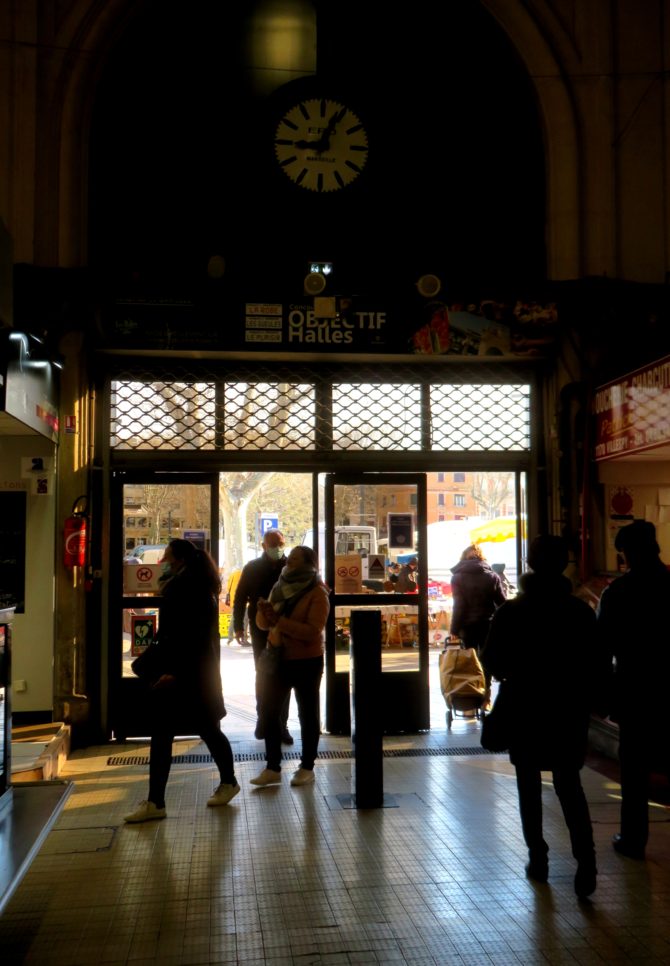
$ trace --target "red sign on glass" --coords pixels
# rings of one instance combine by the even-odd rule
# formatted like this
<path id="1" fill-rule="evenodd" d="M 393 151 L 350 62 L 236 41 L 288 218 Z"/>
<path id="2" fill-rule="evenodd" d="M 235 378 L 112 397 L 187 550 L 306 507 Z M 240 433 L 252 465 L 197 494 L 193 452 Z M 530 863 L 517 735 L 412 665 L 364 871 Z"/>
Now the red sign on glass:
<path id="1" fill-rule="evenodd" d="M 614 382 L 604 385 L 596 390 L 593 406 L 595 421 L 595 460 L 602 461 L 670 444 L 670 355 L 646 367 L 637 370 Z"/>

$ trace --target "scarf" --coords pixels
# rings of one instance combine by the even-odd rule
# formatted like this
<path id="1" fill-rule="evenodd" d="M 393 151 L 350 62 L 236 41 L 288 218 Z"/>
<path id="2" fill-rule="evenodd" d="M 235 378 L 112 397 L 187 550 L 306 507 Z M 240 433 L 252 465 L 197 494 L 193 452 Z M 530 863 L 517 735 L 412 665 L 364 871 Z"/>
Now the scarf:
<path id="1" fill-rule="evenodd" d="M 268 599 L 277 613 L 281 614 L 293 608 L 303 594 L 313 587 L 317 581 L 317 572 L 313 567 L 307 566 L 291 569 L 285 566 L 281 572 L 279 578 L 272 588 Z"/>

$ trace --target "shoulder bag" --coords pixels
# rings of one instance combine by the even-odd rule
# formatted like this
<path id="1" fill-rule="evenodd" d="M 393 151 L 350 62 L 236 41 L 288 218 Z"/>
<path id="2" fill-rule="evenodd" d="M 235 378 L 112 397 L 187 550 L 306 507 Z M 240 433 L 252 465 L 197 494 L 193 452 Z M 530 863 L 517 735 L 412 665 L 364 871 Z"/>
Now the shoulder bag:
<path id="1" fill-rule="evenodd" d="M 509 687 L 507 681 L 501 681 L 498 692 L 490 712 L 482 718 L 481 728 L 480 743 L 483 748 L 491 752 L 504 752 L 509 750 L 511 726 L 510 717 L 510 700 Z"/>
<path id="2" fill-rule="evenodd" d="M 160 653 L 158 645 L 152 642 L 132 661 L 131 668 L 134 674 L 147 684 L 153 684 L 160 677 L 163 672 L 161 666 Z"/>

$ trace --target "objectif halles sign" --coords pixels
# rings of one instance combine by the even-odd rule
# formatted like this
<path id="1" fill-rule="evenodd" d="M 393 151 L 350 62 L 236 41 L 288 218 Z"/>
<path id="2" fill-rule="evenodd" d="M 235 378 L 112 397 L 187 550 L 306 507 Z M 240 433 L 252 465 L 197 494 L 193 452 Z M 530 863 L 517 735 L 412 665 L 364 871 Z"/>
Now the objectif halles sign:
<path id="1" fill-rule="evenodd" d="M 595 460 L 606 460 L 650 449 L 670 443 L 670 355 L 660 360 L 596 389 L 593 405 L 595 420 Z"/>

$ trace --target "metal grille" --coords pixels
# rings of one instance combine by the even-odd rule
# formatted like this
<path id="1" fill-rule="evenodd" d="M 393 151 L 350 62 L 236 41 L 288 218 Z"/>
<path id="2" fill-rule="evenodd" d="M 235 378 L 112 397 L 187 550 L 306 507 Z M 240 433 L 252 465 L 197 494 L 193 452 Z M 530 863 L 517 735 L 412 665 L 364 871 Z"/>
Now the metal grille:
<path id="1" fill-rule="evenodd" d="M 169 381 L 167 376 L 163 382 L 118 381 L 112 382 L 111 408 L 111 447 L 118 449 L 164 449 L 183 450 L 215 448 L 215 383 Z"/>
<path id="2" fill-rule="evenodd" d="M 493 753 L 477 746 L 457 747 L 388 749 L 382 751 L 382 758 L 436 757 L 453 756 L 475 756 L 497 754 L 507 754 L 507 752 Z M 149 757 L 145 755 L 118 755 L 107 758 L 107 766 L 145 766 L 149 764 Z M 172 755 L 172 764 L 212 764 L 213 760 L 210 754 L 191 753 L 180 755 Z M 348 750 L 320 750 L 318 756 L 320 760 L 353 760 L 353 750 Z M 234 752 L 235 762 L 264 762 L 266 758 L 265 752 L 242 753 Z M 299 761 L 302 754 L 298 751 L 289 751 L 282 749 L 282 759 L 289 761 Z"/>
<path id="3" fill-rule="evenodd" d="M 417 384 L 398 383 L 373 385 L 365 384 L 342 383 L 333 385 L 332 398 L 333 450 L 416 450 L 421 448 L 421 386 Z"/>
<path id="4" fill-rule="evenodd" d="M 280 371 L 248 367 L 150 372 L 138 370 L 118 373 L 111 383 L 110 433 L 111 447 L 116 450 L 170 451 L 330 451 L 407 452 L 429 447 L 432 451 L 528 451 L 530 447 L 530 387 L 529 383 L 471 379 L 466 383 L 443 383 L 443 373 L 413 367 L 348 368 L 344 382 L 341 370 L 301 367 Z"/>
<path id="5" fill-rule="evenodd" d="M 224 439 L 226 448 L 271 450 L 282 449 L 314 449 L 316 420 L 315 387 L 309 384 L 279 383 L 224 383 Z"/>
<path id="6" fill-rule="evenodd" d="M 432 426 L 432 442 L 431 447 L 433 451 L 501 451 L 530 449 L 530 387 L 526 385 L 431 385 L 430 391 Z"/>

